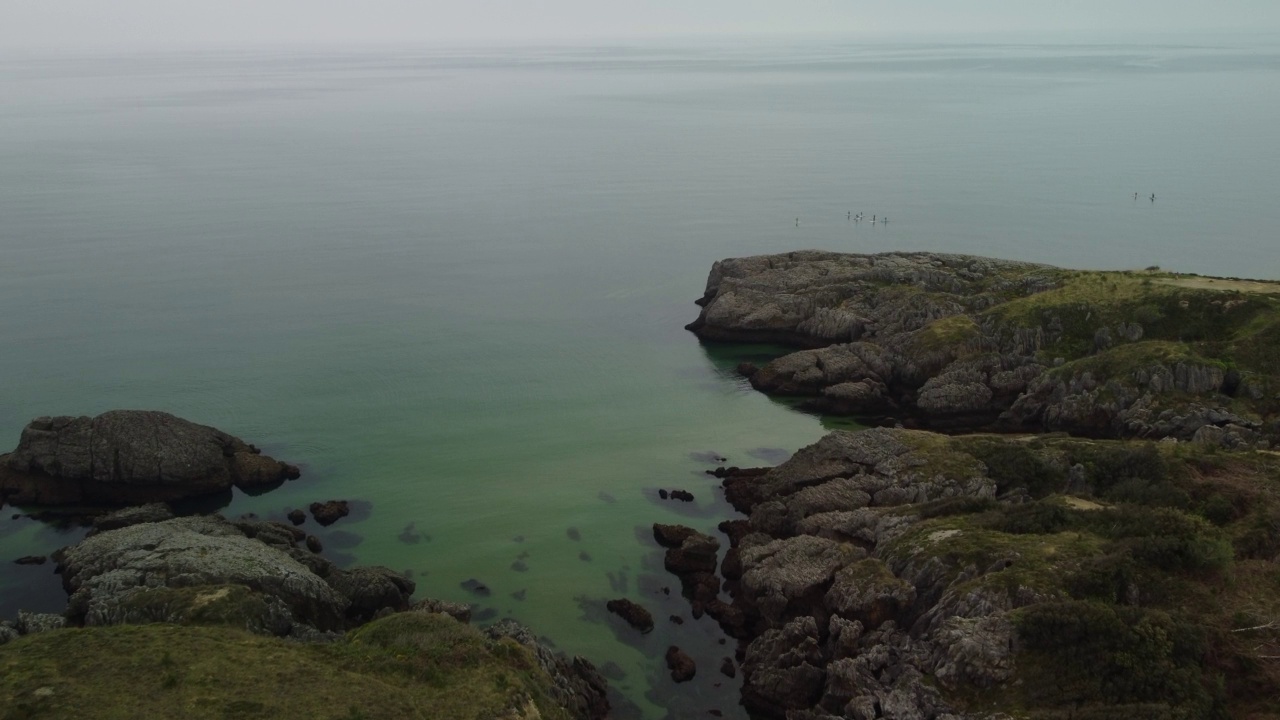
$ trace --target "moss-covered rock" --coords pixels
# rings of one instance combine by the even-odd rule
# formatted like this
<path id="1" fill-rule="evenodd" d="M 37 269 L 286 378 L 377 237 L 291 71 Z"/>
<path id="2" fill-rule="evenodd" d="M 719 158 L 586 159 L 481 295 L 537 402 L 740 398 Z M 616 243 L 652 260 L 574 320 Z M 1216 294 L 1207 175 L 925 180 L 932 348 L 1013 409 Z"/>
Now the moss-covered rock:
<path id="1" fill-rule="evenodd" d="M 1280 685 L 1280 472 L 1280 455 L 1262 451 L 1230 452 L 1204 445 L 1079 439 L 1065 436 L 944 436 L 905 430 L 876 429 L 855 433 L 836 432 L 765 473 L 726 478 L 732 497 L 750 500 L 751 517 L 732 534 L 737 613 L 747 618 L 748 697 L 768 718 L 808 707 L 818 717 L 852 707 L 893 707 L 905 716 L 951 713 L 970 718 L 1000 712 L 1019 718 L 1198 718 L 1268 716 Z M 852 511 L 824 487 L 844 483 L 867 489 L 872 502 Z M 803 657 L 778 645 L 795 628 L 823 628 L 805 633 Z M 878 491 L 892 487 L 915 488 L 902 502 L 878 503 Z M 808 699 L 787 698 L 777 687 L 802 688 Z M 803 520 L 782 522 L 795 516 L 795 504 L 803 505 Z M 817 498 L 829 498 L 833 508 L 813 504 Z"/>

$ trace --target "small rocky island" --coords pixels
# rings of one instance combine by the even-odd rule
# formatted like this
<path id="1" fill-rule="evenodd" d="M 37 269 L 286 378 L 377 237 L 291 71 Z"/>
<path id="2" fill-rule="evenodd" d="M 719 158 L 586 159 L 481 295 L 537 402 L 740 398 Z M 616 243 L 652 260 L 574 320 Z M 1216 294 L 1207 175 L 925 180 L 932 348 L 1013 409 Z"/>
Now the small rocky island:
<path id="1" fill-rule="evenodd" d="M 655 532 L 695 611 L 712 615 L 739 644 L 744 703 L 754 716 L 781 720 L 1014 718 L 1173 719 L 1275 716 L 1280 675 L 1280 455 L 1274 452 L 1280 384 L 1280 284 L 1144 272 L 1085 272 L 966 256 L 919 253 L 868 255 L 798 252 L 716 262 L 691 330 L 707 342 L 770 343 L 799 348 L 759 367 L 745 364 L 739 370 L 763 393 L 804 398 L 805 407 L 890 427 L 833 432 L 775 468 L 717 468 L 726 496 L 744 516 L 719 525 L 732 544 L 715 570 L 715 539 L 689 528 L 656 525 Z"/>
<path id="2" fill-rule="evenodd" d="M 22 504 L 128 506 L 111 512 L 96 512 L 88 538 L 53 555 L 70 601 L 62 614 L 23 614 L 0 624 L 0 716 L 31 718 L 94 717 L 105 707 L 118 717 L 412 717 L 595 720 L 608 714 L 605 682 L 588 661 L 554 655 L 526 629 L 507 619 L 481 631 L 469 627 L 470 607 L 428 599 L 413 602 L 414 581 L 386 567 L 341 568 L 319 554 L 316 540 L 291 524 L 248 518 L 232 521 L 215 514 L 175 517 L 169 506 L 159 502 L 281 482 L 299 475 L 296 467 L 269 458 L 236 437 L 161 412 L 113 411 L 94 418 L 39 418 L 26 427 L 16 450 L 0 458 L 0 497 Z M 345 503 L 316 504 L 324 509 L 345 511 Z"/>
<path id="3" fill-rule="evenodd" d="M 17 449 L 0 456 L 0 501 L 38 505 L 98 505 L 119 506 L 171 501 L 231 491 L 232 486 L 242 489 L 268 488 L 301 475 L 298 468 L 263 455 L 256 447 L 219 430 L 158 411 L 116 410 L 93 417 L 44 417 L 33 420 L 22 432 Z"/>

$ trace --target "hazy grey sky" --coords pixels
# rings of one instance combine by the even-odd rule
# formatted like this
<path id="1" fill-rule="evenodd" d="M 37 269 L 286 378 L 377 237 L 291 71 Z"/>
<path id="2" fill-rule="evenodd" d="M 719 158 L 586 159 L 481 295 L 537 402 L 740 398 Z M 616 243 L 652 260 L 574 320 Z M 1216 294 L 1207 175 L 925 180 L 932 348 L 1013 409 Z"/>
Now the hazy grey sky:
<path id="1" fill-rule="evenodd" d="M 1169 32 L 1280 31 L 1280 0 L 467 0 L 0 0 L 0 48 L 43 47 L 62 48 L 174 46 L 220 44 L 253 45 L 431 43 L 446 41 L 547 41 L 591 38 L 620 39 L 679 34 L 832 33 L 891 35 L 918 33 Z"/>

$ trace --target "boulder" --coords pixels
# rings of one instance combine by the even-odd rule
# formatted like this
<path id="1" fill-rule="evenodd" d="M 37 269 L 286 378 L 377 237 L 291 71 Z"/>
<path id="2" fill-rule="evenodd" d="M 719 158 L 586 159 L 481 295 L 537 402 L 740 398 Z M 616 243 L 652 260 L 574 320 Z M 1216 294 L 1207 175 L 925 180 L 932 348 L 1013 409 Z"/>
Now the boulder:
<path id="1" fill-rule="evenodd" d="M 415 583 L 400 573 L 381 566 L 352 568 L 348 570 L 335 569 L 326 579 L 329 585 L 348 600 L 347 617 L 360 622 L 371 620 L 375 614 L 384 609 L 399 611 L 408 609 L 410 599 L 416 588 Z"/>
<path id="2" fill-rule="evenodd" d="M 468 604 L 445 601 L 429 598 L 420 601 L 411 606 L 410 610 L 414 612 L 421 612 L 446 614 L 463 623 L 469 623 L 472 616 L 472 606 Z"/>
<path id="3" fill-rule="evenodd" d="M 228 491 L 231 487 L 254 488 L 297 477 L 299 469 L 262 455 L 242 440 L 221 431 L 157 411 L 114 410 L 95 417 L 41 417 L 27 424 L 14 451 L 0 457 L 0 496 L 11 502 L 49 505 L 72 504 L 129 505 L 194 497 Z"/>
<path id="4" fill-rule="evenodd" d="M 135 602 L 134 595 L 158 588 L 243 586 L 262 598 L 264 603 L 286 609 L 292 622 L 323 630 L 343 630 L 350 600 L 284 550 L 247 537 L 241 529 L 219 516 L 197 516 L 135 525 L 99 533 L 56 553 L 64 584 L 69 593 L 68 616 L 87 625 L 106 625 L 141 621 L 136 618 L 154 604 Z"/>

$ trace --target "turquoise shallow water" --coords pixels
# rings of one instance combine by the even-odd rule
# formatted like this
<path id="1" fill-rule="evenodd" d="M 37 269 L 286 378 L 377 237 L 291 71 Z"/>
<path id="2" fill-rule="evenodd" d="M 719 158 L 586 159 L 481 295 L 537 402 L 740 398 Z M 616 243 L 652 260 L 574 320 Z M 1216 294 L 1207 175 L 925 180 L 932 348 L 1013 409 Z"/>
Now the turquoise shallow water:
<path id="1" fill-rule="evenodd" d="M 1280 56 L 1273 45 L 1255 43 L 1058 46 L 877 44 L 675 46 L 279 55 L 242 53 L 112 58 L 5 57 L 0 70 L 0 445 L 11 446 L 30 417 L 131 407 L 163 409 L 234 433 L 304 467 L 304 478 L 260 497 L 236 496 L 225 512 L 275 515 L 317 499 L 352 498 L 366 503 L 324 535 L 328 551 L 343 560 L 413 570 L 422 595 L 477 600 L 458 585 L 474 576 L 494 590 L 480 605 L 528 622 L 566 651 L 617 664 L 627 677 L 615 683 L 646 718 L 718 707 L 733 717 L 733 684 L 713 671 L 727 653 L 710 622 L 670 624 L 639 640 L 600 617 L 603 600 L 625 594 L 649 604 L 659 618 L 688 610 L 659 591 L 672 584 L 646 531 L 650 523 L 682 521 L 708 531 L 728 513 L 696 453 L 715 451 L 742 465 L 770 463 L 823 434 L 824 423 L 754 394 L 730 372 L 739 357 L 765 348 L 703 349 L 686 331 L 712 261 L 723 257 L 812 247 L 854 251 L 931 248 L 1099 268 L 1155 265 L 1210 274 L 1280 278 L 1274 197 L 1280 160 Z M 0 617 L 24 607 L 55 608 L 64 598 L 49 568 L 21 568 L 0 563 Z M 9 515 L 0 520 L 0 559 L 50 550 L 78 535 Z M 671 641 L 695 650 L 699 679 L 676 688 L 660 671 L 658 656 Z M 699 497 L 693 507 L 657 501 L 657 487 L 686 487 Z M 890 216 L 889 225 L 849 224 L 846 211 Z"/>

